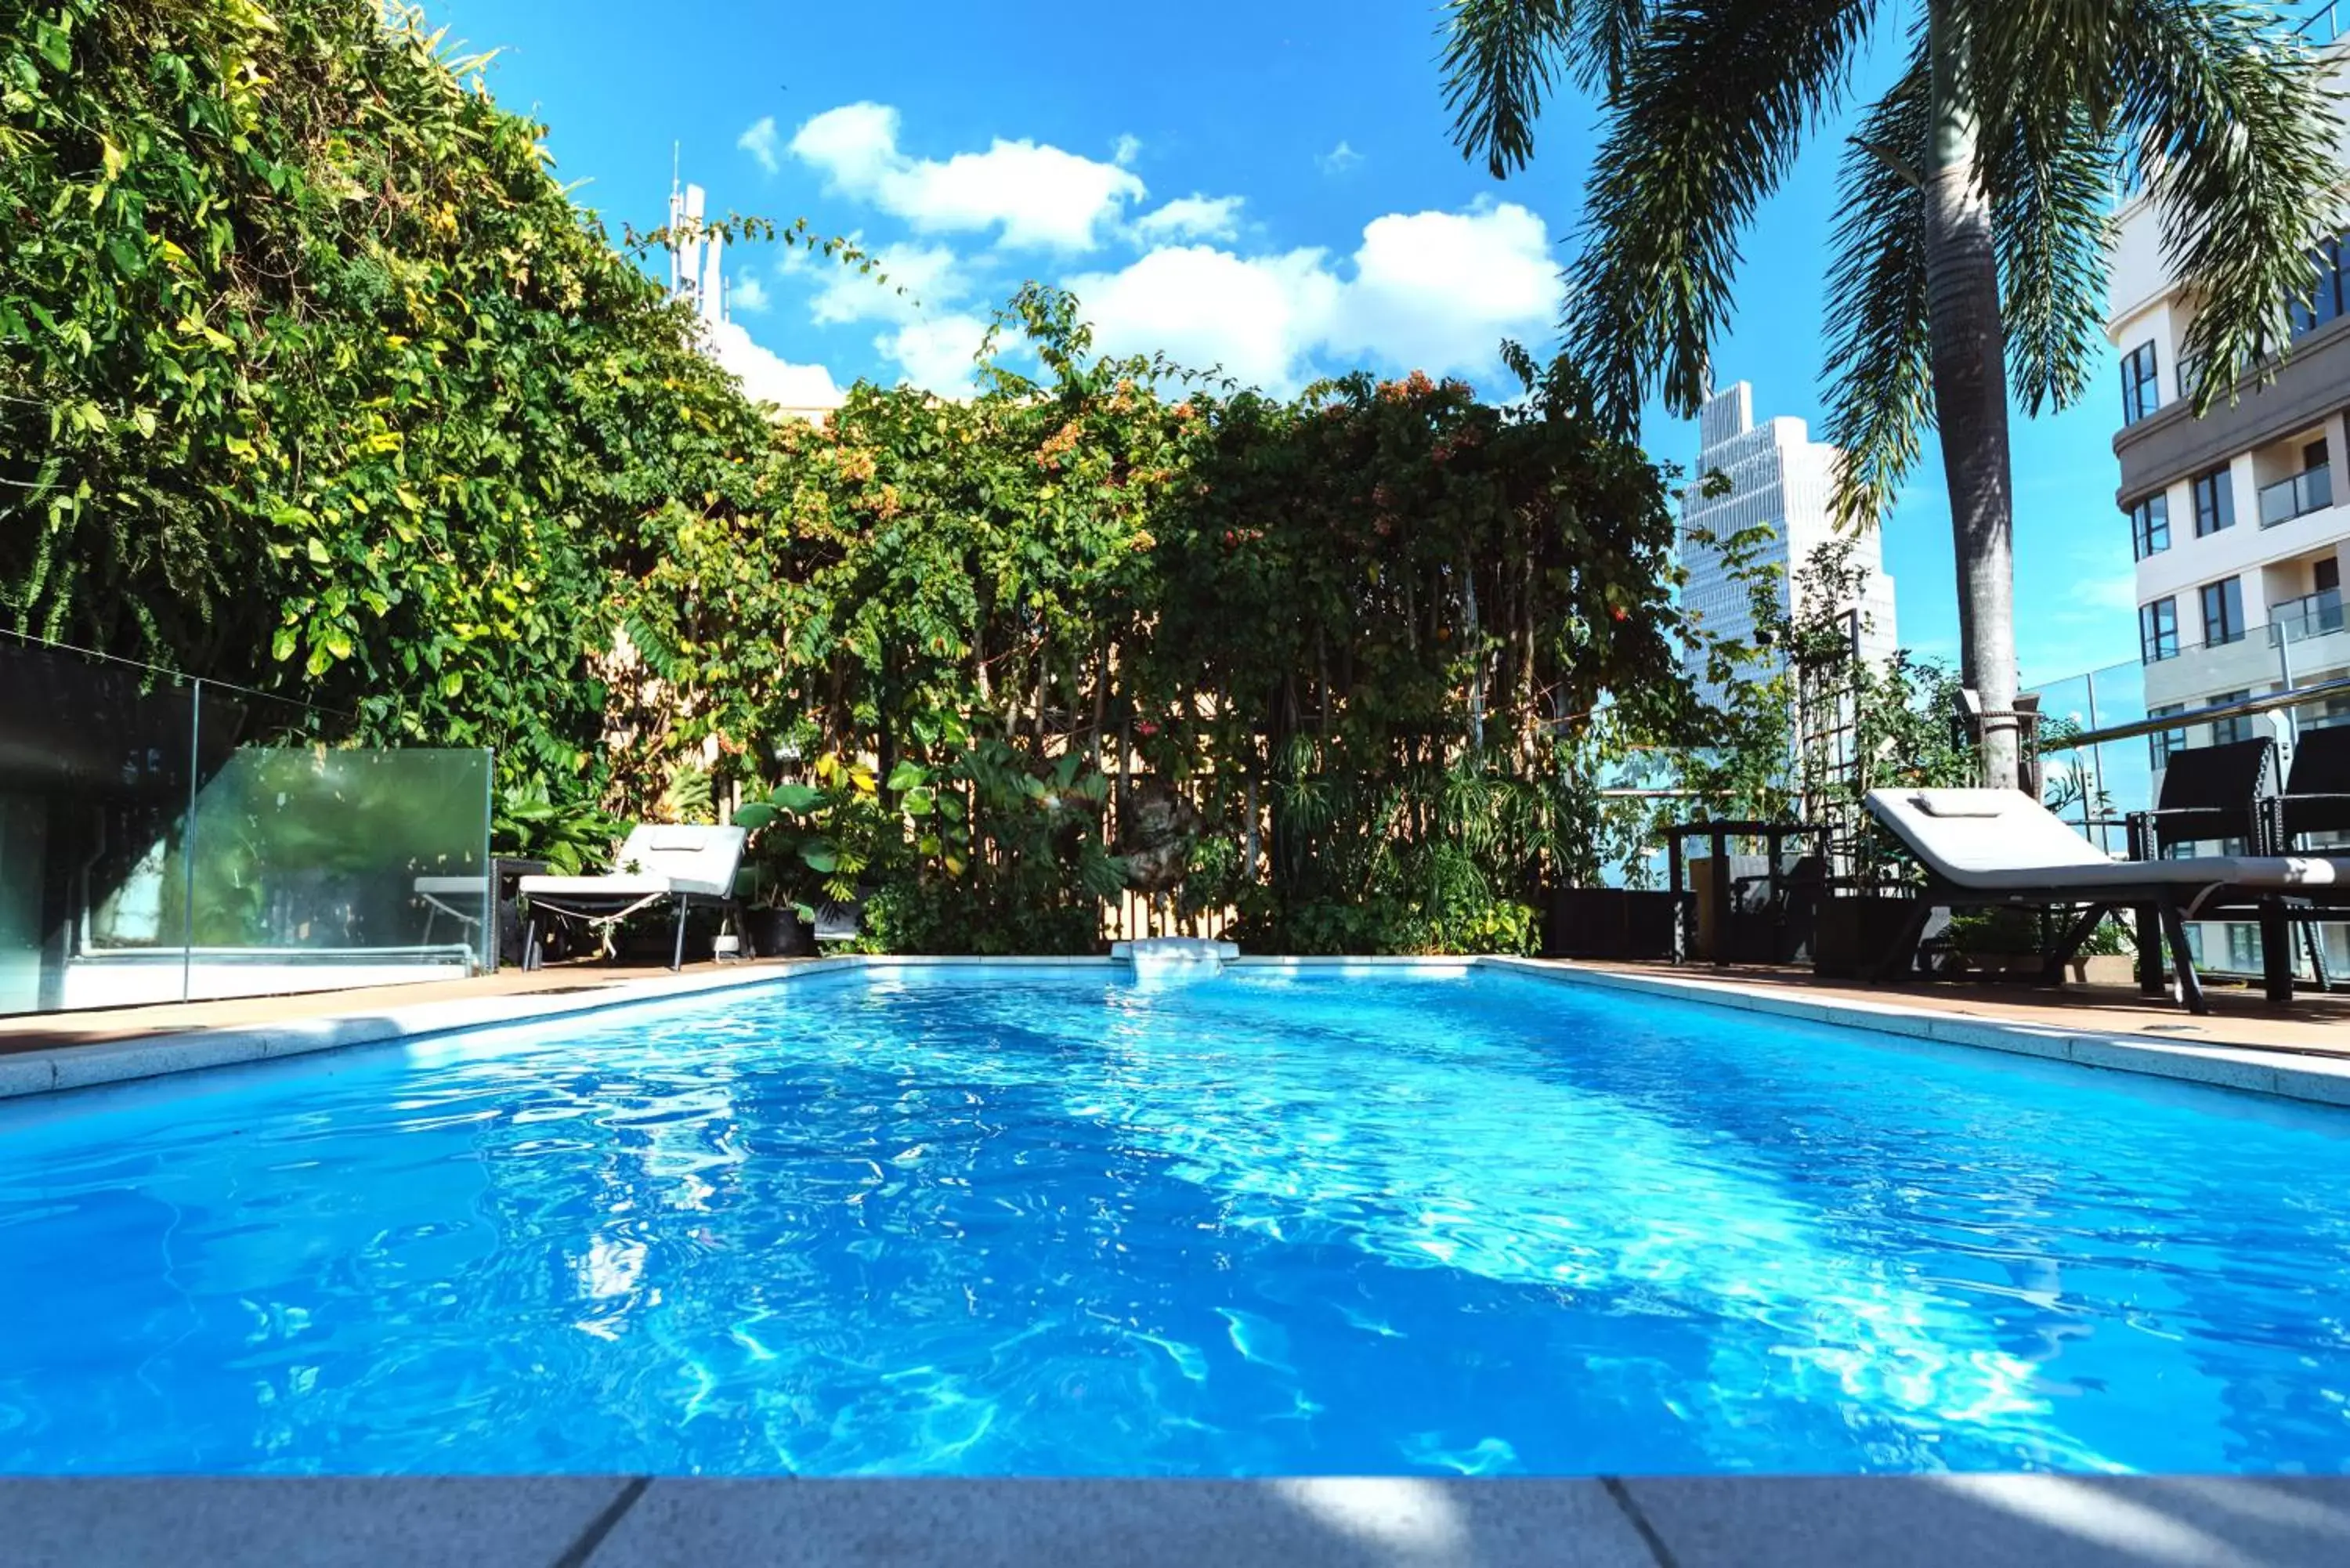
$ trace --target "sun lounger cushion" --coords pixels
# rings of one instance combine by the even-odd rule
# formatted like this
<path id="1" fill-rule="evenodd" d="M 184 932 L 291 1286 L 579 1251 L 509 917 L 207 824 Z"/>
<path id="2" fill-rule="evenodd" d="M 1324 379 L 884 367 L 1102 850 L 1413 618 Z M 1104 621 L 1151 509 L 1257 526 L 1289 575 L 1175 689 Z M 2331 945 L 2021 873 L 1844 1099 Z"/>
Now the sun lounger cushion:
<path id="1" fill-rule="evenodd" d="M 627 898 L 676 892 L 719 898 L 731 897 L 747 832 L 735 826 L 640 826 L 631 830 L 615 858 L 615 871 L 598 877 L 531 876 L 521 878 L 517 888 L 523 896 Z"/>
<path id="2" fill-rule="evenodd" d="M 2029 796 L 2012 790 L 1878 790 L 1867 796 L 1869 810 L 1907 844 L 1937 876 L 1960 887 L 1983 890 L 2066 892 L 2136 887 L 2193 889 L 2224 887 L 2276 891 L 2350 885 L 2350 862 L 2311 857 L 2222 857 L 2117 863 Z"/>
<path id="3" fill-rule="evenodd" d="M 632 898 L 669 894 L 676 890 L 669 877 L 637 874 L 616 873 L 603 876 L 532 875 L 520 878 L 518 892 L 527 897 L 557 898 Z"/>

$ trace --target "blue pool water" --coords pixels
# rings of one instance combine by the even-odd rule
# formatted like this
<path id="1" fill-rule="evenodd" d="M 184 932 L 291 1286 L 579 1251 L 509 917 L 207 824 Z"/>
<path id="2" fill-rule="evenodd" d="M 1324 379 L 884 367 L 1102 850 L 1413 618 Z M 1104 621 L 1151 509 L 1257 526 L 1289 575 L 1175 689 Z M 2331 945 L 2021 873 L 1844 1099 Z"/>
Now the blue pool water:
<path id="1" fill-rule="evenodd" d="M 546 1025 L 0 1106 L 0 1471 L 460 1471 L 1150 1473 L 2084 1469 L 2339 1471 L 2350 1461 L 2350 1115 L 1490 971 L 1250 972 L 1168 992 L 1142 992 L 1109 971 L 941 969 L 827 977 Z"/>

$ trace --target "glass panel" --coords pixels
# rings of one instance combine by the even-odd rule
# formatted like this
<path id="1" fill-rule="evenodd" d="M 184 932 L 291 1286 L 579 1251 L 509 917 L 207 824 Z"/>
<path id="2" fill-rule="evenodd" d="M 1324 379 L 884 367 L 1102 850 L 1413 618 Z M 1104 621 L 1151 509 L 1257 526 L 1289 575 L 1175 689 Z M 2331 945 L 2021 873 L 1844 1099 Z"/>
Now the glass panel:
<path id="1" fill-rule="evenodd" d="M 2111 853 L 2127 854 L 2126 817 L 2154 806 L 2160 769 L 2169 755 L 2194 744 L 2272 733 L 2275 725 L 2268 714 L 2239 715 L 2098 742 L 2083 737 L 2132 728 L 2147 721 L 2247 699 L 2245 689 L 2198 695 L 2186 702 L 2165 701 L 2149 711 L 2145 700 L 2147 669 L 2132 662 L 2031 688 L 2052 722 L 2043 728 L 2043 769 L 2049 794 L 2066 821 L 2078 826 L 2085 815 L 2066 781 L 2086 775 L 2095 786 L 2096 801 L 2087 814 L 2091 837 Z M 2189 941 L 2201 953 L 2197 961 L 2221 971 L 2259 971 L 2256 929 L 2253 946 L 2230 948 L 2224 924 L 2188 922 Z M 2297 722 L 2303 731 L 2329 723 L 2350 723 L 2350 698 L 2293 704 Z M 2350 924 L 2328 921 L 2319 927 L 2331 951 L 2350 958 Z M 2178 845 L 2169 852 L 2187 858 L 2232 852 L 2225 842 Z M 2296 942 L 2293 956 L 2298 973 L 2311 976 L 2305 954 Z"/>
<path id="2" fill-rule="evenodd" d="M 28 644 L 0 644 L 0 794 L 6 824 L 0 836 L 0 1010 L 23 1012 L 179 999 L 182 979 L 185 902 L 174 890 L 184 875 L 182 838 L 190 786 L 193 701 L 191 685 L 167 674 Z M 119 992 L 95 973 L 96 962 L 127 981 Z"/>
<path id="3" fill-rule="evenodd" d="M 489 964 L 494 944 L 484 900 L 492 761 L 487 752 L 339 748 L 342 719 L 328 711 L 49 647 L 0 643 L 0 1013 L 105 1007 L 461 975 Z"/>
<path id="4" fill-rule="evenodd" d="M 337 988 L 427 978 L 459 978 L 487 965 L 494 907 L 487 895 L 490 753 L 481 751 L 337 749 L 315 744 L 239 747 L 203 785 L 194 806 L 192 998 Z M 206 722 L 214 715 L 206 691 Z"/>

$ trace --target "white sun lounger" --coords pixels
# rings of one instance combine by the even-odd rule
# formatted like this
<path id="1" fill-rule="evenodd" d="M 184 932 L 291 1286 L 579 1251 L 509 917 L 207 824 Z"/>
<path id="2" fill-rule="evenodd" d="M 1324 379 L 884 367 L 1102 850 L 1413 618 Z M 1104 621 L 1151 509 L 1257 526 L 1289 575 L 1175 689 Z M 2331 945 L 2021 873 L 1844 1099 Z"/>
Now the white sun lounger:
<path id="1" fill-rule="evenodd" d="M 615 870 L 600 876 L 532 875 L 521 877 L 517 890 L 530 910 L 525 938 L 524 968 L 538 968 L 537 922 L 542 913 L 581 921 L 603 933 L 632 913 L 673 901 L 676 907 L 676 934 L 671 969 L 681 968 L 686 918 L 696 898 L 740 917 L 733 888 L 747 832 L 737 826 L 684 826 L 639 825 L 630 831 L 615 859 Z"/>
<path id="2" fill-rule="evenodd" d="M 2186 1005 L 2203 1012 L 2203 998 L 2185 940 L 2184 922 L 2210 909 L 2292 899 L 2334 902 L 2350 892 L 2350 860 L 2312 857 L 2220 857 L 2137 861 L 2116 861 L 2027 794 L 2016 791 L 1986 789 L 1873 790 L 1866 799 L 1868 809 L 1914 853 L 1929 874 L 1930 883 L 1922 912 L 1937 907 L 2088 907 L 2047 957 L 2050 971 L 2068 960 L 2107 912 L 2127 909 L 2152 909 L 2159 917 Z M 1918 940 L 1912 929 L 1895 949 L 1897 961 Z"/>

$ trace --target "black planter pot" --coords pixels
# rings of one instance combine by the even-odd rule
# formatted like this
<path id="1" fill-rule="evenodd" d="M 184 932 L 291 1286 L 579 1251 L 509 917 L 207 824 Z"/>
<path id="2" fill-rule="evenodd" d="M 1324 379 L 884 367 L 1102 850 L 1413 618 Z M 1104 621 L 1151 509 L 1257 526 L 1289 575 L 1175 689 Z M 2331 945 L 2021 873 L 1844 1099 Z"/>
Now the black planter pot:
<path id="1" fill-rule="evenodd" d="M 791 908 L 754 908 L 745 911 L 744 920 L 751 954 L 759 958 L 807 956 L 816 951 L 813 928 Z"/>
<path id="2" fill-rule="evenodd" d="M 1823 898 L 1816 907 L 1813 941 L 1814 972 L 1824 978 L 1850 979 L 1865 977 L 1894 955 L 1890 948 L 1914 918 L 1919 902 L 1914 896 L 1876 894 Z M 1898 962 L 1886 978 L 1899 978 L 1914 966 L 1914 950 Z"/>
<path id="3" fill-rule="evenodd" d="M 1676 899 L 1670 892 L 1602 888 L 1555 889 L 1551 894 L 1543 950 L 1544 956 L 1617 960 L 1671 959 L 1673 955 Z"/>

